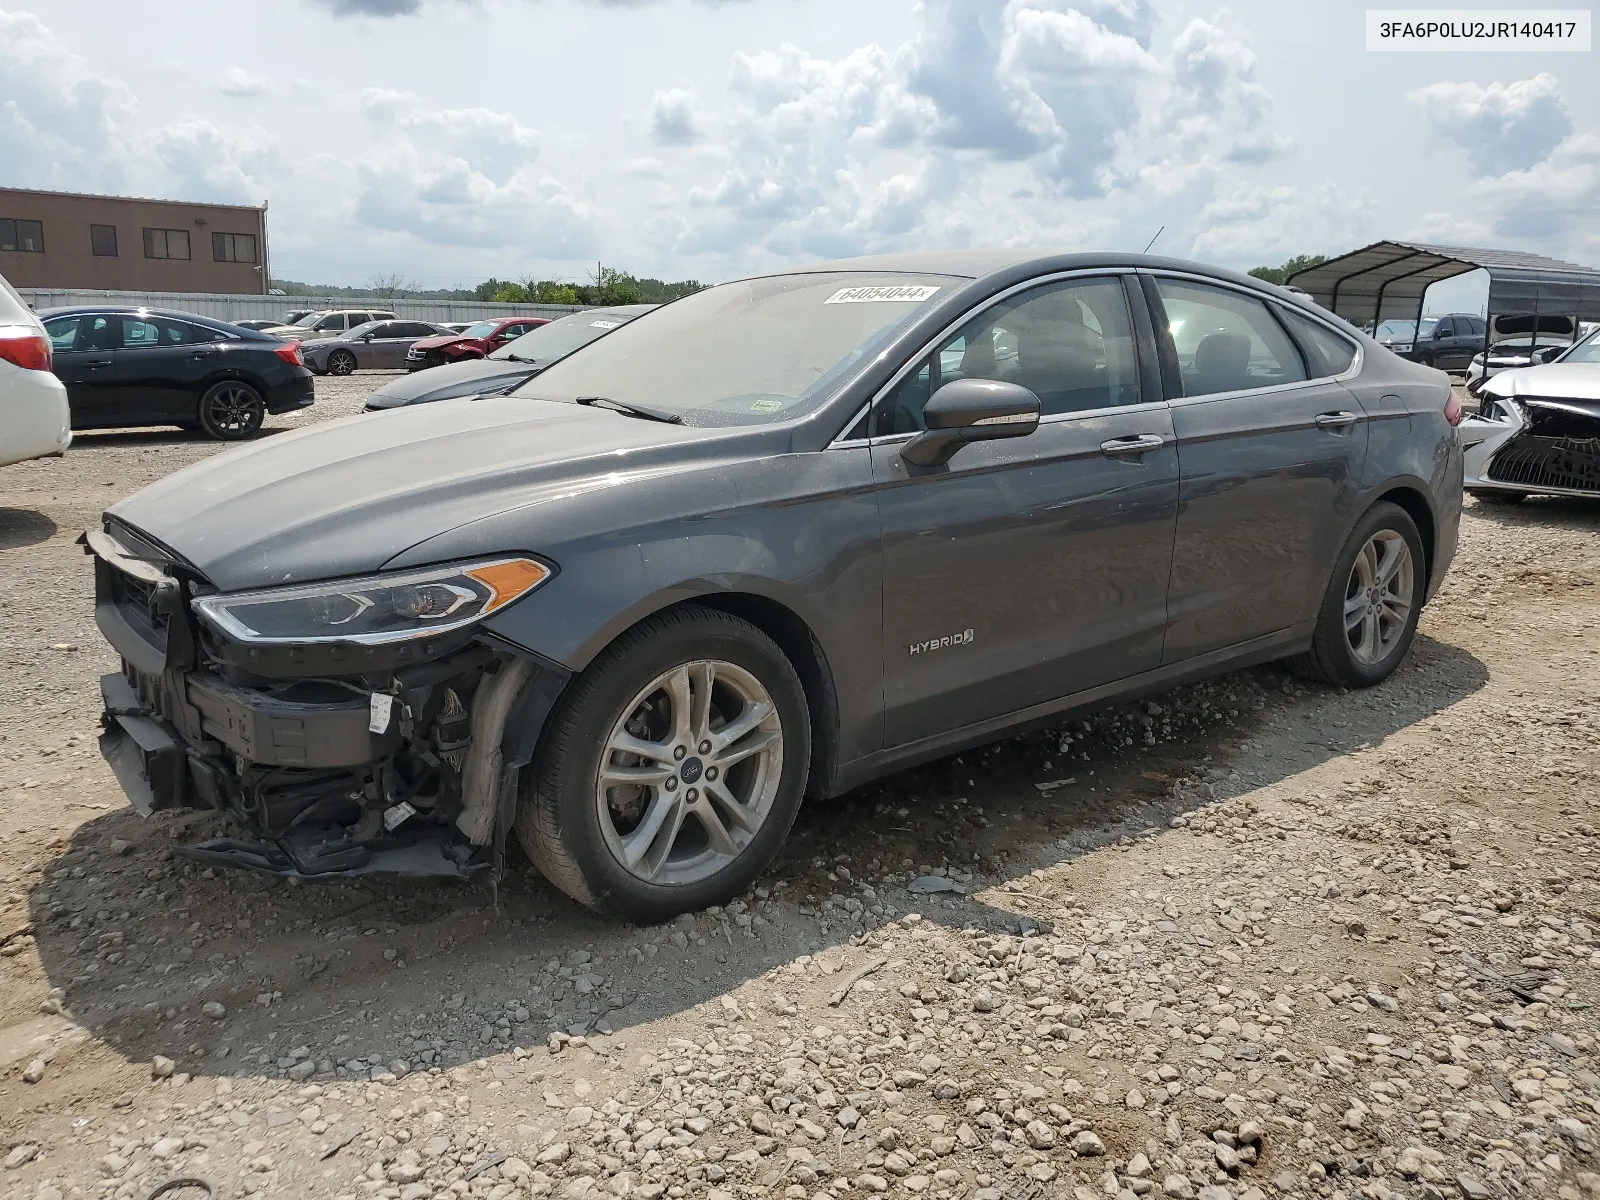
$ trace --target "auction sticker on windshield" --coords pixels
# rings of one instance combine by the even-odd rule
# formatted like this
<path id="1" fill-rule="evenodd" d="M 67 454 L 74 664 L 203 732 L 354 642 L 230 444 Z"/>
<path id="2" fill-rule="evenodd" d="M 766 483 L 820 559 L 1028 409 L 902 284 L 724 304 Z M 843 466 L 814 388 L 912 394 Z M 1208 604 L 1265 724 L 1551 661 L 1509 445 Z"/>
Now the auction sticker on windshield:
<path id="1" fill-rule="evenodd" d="M 824 304 L 836 304 L 878 302 L 908 302 L 917 303 L 925 301 L 940 290 L 940 286 L 914 285 L 895 286 L 867 286 L 843 288 L 831 295 Z"/>
<path id="2" fill-rule="evenodd" d="M 602 320 L 589 322 L 589 327 L 605 329 L 612 329 L 617 327 L 623 322 Z"/>

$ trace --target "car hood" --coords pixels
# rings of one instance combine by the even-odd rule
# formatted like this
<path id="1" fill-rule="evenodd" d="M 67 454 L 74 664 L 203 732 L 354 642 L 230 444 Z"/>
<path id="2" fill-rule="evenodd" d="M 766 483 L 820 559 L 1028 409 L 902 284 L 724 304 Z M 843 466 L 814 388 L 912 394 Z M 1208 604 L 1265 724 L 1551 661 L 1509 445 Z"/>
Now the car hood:
<path id="1" fill-rule="evenodd" d="M 476 339 L 471 339 L 462 334 L 451 334 L 449 335 L 440 335 L 419 339 L 413 344 L 415 348 L 420 348 L 425 350 L 442 348 L 463 341 L 476 341 Z"/>
<path id="2" fill-rule="evenodd" d="M 1600 400 L 1600 364 L 1570 363 L 1553 363 L 1506 371 L 1496 376 L 1484 390 L 1501 397 L 1534 396 L 1557 398 Z"/>
<path id="3" fill-rule="evenodd" d="M 693 457 L 693 444 L 730 431 L 680 426 L 633 418 L 609 410 L 521 398 L 503 398 L 361 415 L 267 438 L 191 465 L 119 501 L 107 514 L 166 545 L 225 592 L 370 573 L 410 547 L 482 517 L 545 501 L 568 501 L 590 488 L 618 486 L 639 474 L 651 474 Z"/>
<path id="4" fill-rule="evenodd" d="M 537 374 L 544 364 L 491 359 L 472 359 L 409 374 L 386 383 L 367 399 L 367 408 L 395 408 L 450 398 L 500 391 Z"/>

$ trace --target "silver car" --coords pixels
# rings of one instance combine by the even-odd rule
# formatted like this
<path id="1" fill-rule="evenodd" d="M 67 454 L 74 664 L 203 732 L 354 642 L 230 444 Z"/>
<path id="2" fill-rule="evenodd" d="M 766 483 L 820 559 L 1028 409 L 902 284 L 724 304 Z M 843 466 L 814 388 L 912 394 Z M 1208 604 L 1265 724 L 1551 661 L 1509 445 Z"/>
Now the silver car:
<path id="1" fill-rule="evenodd" d="M 405 368 L 407 351 L 418 340 L 446 335 L 451 332 L 441 325 L 413 320 L 384 320 L 361 324 L 338 336 L 301 344 L 307 367 L 317 374 L 348 375 L 358 369 Z"/>
<path id="2" fill-rule="evenodd" d="M 1548 364 L 1503 371 L 1482 384 L 1480 414 L 1466 418 L 1460 428 L 1464 451 L 1465 489 L 1483 502 L 1517 504 L 1531 494 L 1600 497 L 1600 332 L 1593 333 Z"/>

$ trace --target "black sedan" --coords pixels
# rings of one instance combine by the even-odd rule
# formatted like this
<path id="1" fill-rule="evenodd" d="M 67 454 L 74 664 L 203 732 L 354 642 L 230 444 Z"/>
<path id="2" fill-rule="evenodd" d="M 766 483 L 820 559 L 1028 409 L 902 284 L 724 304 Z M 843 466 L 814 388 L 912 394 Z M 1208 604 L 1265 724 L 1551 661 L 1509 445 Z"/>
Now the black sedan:
<path id="1" fill-rule="evenodd" d="M 267 413 L 280 414 L 309 406 L 314 402 L 313 379 L 298 345 L 258 331 L 190 313 L 146 308 L 102 306 L 50 310 L 40 316 L 52 341 L 54 372 L 67 387 L 73 430 L 172 425 L 201 431 L 218 440 L 240 440 L 257 434 Z"/>
<path id="2" fill-rule="evenodd" d="M 436 367 L 387 383 L 368 398 L 367 411 L 395 408 L 472 395 L 499 395 L 517 387 L 555 362 L 657 306 L 638 304 L 586 310 L 568 315 L 535 328 L 483 357 Z"/>
<path id="3" fill-rule="evenodd" d="M 1250 277 L 1156 256 L 965 251 L 841 261 L 715 286 L 660 307 L 549 368 L 512 395 L 325 424 L 192 465 L 117 503 L 85 541 L 97 560 L 97 621 L 124 665 L 102 679 L 106 754 L 136 807 L 217 808 L 249 835 L 180 849 L 188 857 L 295 877 L 385 871 L 494 878 L 512 833 L 548 881 L 598 911 L 649 922 L 737 897 L 773 860 L 805 796 L 835 796 L 895 769 L 1008 736 L 1081 707 L 1273 658 L 1329 685 L 1371 687 L 1396 671 L 1455 552 L 1462 497 L 1461 409 L 1444 374 L 1399 358 L 1324 310 Z"/>

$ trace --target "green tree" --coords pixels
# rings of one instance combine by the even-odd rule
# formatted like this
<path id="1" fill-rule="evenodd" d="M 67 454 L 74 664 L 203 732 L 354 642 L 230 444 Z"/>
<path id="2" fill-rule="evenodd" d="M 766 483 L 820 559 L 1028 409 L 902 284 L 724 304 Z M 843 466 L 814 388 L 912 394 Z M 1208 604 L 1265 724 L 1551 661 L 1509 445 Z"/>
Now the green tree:
<path id="1" fill-rule="evenodd" d="M 566 304 L 575 305 L 581 303 L 578 291 L 573 285 L 556 281 L 539 281 L 533 290 L 533 295 L 535 302 L 549 304 Z"/>
<path id="2" fill-rule="evenodd" d="M 1325 256 L 1320 254 L 1312 255 L 1303 254 L 1292 257 L 1279 267 L 1258 266 L 1249 270 L 1249 275 L 1273 284 L 1285 284 L 1295 274 L 1327 261 Z"/>
<path id="3" fill-rule="evenodd" d="M 494 303 L 511 304 L 525 304 L 531 302 L 532 298 L 527 288 L 521 284 L 513 282 L 502 282 L 490 298 Z"/>

